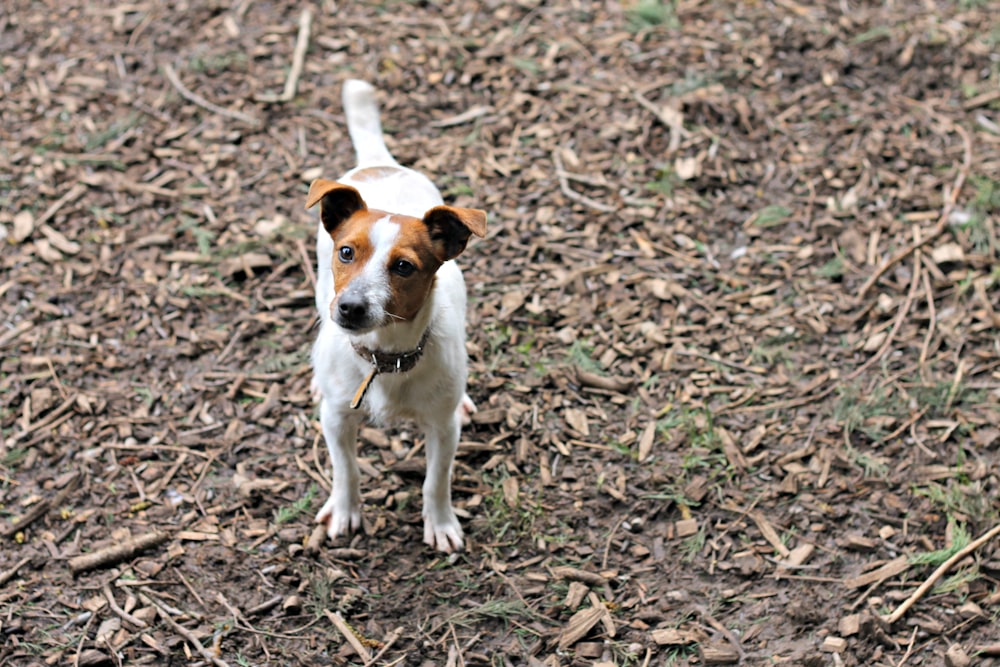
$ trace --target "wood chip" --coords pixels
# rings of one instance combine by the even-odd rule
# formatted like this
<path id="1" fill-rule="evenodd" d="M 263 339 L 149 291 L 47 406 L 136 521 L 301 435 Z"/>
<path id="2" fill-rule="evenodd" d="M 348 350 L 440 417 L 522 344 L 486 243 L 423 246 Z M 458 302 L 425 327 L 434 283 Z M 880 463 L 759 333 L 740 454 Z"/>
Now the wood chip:
<path id="1" fill-rule="evenodd" d="M 845 579 L 843 583 L 849 588 L 859 588 L 897 576 L 909 569 L 909 559 L 905 556 L 900 556 L 877 568 L 856 577 Z"/>
<path id="2" fill-rule="evenodd" d="M 559 634 L 557 643 L 559 650 L 565 650 L 588 634 L 593 627 L 598 624 L 606 613 L 606 609 L 602 605 L 598 607 L 591 606 L 580 610 L 573 615 Z"/>
<path id="3" fill-rule="evenodd" d="M 821 646 L 821 650 L 832 653 L 842 653 L 847 647 L 847 640 L 840 637 L 830 635 L 824 638 Z"/>

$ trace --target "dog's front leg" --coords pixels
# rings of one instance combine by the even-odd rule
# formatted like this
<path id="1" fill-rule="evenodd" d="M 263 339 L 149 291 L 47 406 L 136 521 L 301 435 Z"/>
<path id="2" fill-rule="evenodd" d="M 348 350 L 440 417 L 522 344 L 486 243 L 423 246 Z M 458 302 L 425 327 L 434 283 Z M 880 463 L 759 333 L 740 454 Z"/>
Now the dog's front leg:
<path id="1" fill-rule="evenodd" d="M 359 470 L 356 459 L 356 446 L 359 423 L 359 418 L 339 411 L 332 407 L 329 400 L 321 399 L 320 406 L 320 419 L 332 466 L 332 489 L 329 498 L 317 514 L 316 519 L 317 523 L 327 523 L 327 535 L 332 539 L 349 532 L 358 530 L 361 526 L 360 481 Z"/>
<path id="2" fill-rule="evenodd" d="M 425 423 L 426 455 L 427 468 L 423 491 L 424 542 L 445 553 L 462 550 L 463 546 L 463 533 L 451 503 L 451 479 L 453 463 L 459 437 L 459 426 L 457 418 L 447 418 L 438 423 Z"/>

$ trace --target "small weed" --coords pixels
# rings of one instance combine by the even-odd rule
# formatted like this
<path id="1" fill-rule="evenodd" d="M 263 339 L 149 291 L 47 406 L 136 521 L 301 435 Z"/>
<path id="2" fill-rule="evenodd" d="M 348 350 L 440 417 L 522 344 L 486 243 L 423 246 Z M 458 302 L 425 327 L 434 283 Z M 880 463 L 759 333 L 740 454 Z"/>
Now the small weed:
<path id="1" fill-rule="evenodd" d="M 289 353 L 277 353 L 269 355 L 265 360 L 254 367 L 253 372 L 258 373 L 274 373 L 283 372 L 304 365 L 306 362 L 305 352 L 302 350 L 297 350 Z"/>
<path id="2" fill-rule="evenodd" d="M 650 182 L 645 185 L 646 189 L 655 193 L 661 194 L 668 199 L 672 198 L 675 190 L 683 182 L 676 174 L 672 166 L 665 166 L 657 170 L 656 175 L 656 180 Z"/>
<path id="3" fill-rule="evenodd" d="M 689 645 L 667 647 L 667 649 L 664 653 L 662 663 L 664 667 L 673 667 L 683 664 L 688 664 L 689 660 L 697 655 L 697 646 L 694 644 L 687 644 Z"/>
<path id="4" fill-rule="evenodd" d="M 311 505 L 318 492 L 317 486 L 314 483 L 302 497 L 290 506 L 282 507 L 275 511 L 274 516 L 274 524 L 281 525 L 290 522 L 297 518 L 302 514 L 309 511 Z"/>
<path id="5" fill-rule="evenodd" d="M 753 216 L 753 225 L 760 228 L 769 228 L 779 226 L 785 223 L 789 219 L 792 214 L 792 210 L 784 206 L 778 205 L 771 205 L 765 207 L 757 212 Z"/>
<path id="6" fill-rule="evenodd" d="M 673 2 L 666 0 L 637 0 L 634 5 L 626 10 L 630 28 L 637 32 L 641 30 L 659 26 L 663 26 L 674 29 L 680 27 L 680 23 L 676 14 L 676 10 Z"/>
<path id="7" fill-rule="evenodd" d="M 872 41 L 888 38 L 891 36 L 892 32 L 891 28 L 884 26 L 878 26 L 857 35 L 851 40 L 851 44 L 861 44 Z"/>
<path id="8" fill-rule="evenodd" d="M 939 566 L 970 543 L 971 538 L 964 525 L 959 524 L 950 516 L 948 522 L 951 528 L 952 540 L 952 545 L 944 549 L 914 555 L 909 558 L 910 562 L 917 565 L 922 565 Z"/>
<path id="9" fill-rule="evenodd" d="M 594 349 L 590 344 L 577 339 L 572 344 L 567 353 L 570 363 L 583 371 L 603 375 L 604 371 L 596 360 L 593 359 Z"/>
<path id="10" fill-rule="evenodd" d="M 192 71 L 206 73 L 212 75 L 228 71 L 245 71 L 247 64 L 247 55 L 241 51 L 231 51 L 220 54 L 212 54 L 196 55 L 189 59 L 189 66 Z"/>
<path id="11" fill-rule="evenodd" d="M 684 563 L 690 563 L 696 560 L 704 547 L 706 539 L 706 525 L 700 524 L 697 532 L 684 540 L 681 544 L 680 548 L 683 554 L 682 559 Z"/>
<path id="12" fill-rule="evenodd" d="M 993 505 L 990 495 L 983 487 L 980 481 L 969 481 L 956 471 L 956 478 L 947 480 L 945 484 L 935 483 L 930 483 L 922 487 L 914 488 L 914 494 L 928 499 L 950 517 L 958 515 L 974 523 L 987 523 L 995 521 L 1000 513 Z"/>
<path id="13" fill-rule="evenodd" d="M 993 224 L 996 215 L 1000 210 L 1000 182 L 985 176 L 973 175 L 969 180 L 975 190 L 975 195 L 970 205 L 970 213 L 968 219 L 958 226 L 968 234 L 969 242 L 977 253 L 990 255 L 996 250 L 996 231 Z"/>
<path id="14" fill-rule="evenodd" d="M 966 405 L 972 406 L 980 405 L 986 401 L 987 395 L 986 390 L 976 390 L 959 383 L 953 383 L 946 380 L 932 385 L 923 384 L 914 387 L 910 392 L 919 406 L 929 406 L 929 417 L 945 417 L 952 407 Z"/>
<path id="15" fill-rule="evenodd" d="M 28 449 L 19 447 L 14 447 L 6 452 L 0 461 L 0 467 L 8 468 L 12 468 L 16 466 L 27 457 Z"/>
<path id="16" fill-rule="evenodd" d="M 907 414 L 907 407 L 901 398 L 880 387 L 868 394 L 859 384 L 850 384 L 839 390 L 840 395 L 834 407 L 834 417 L 842 426 L 848 435 L 859 430 L 874 441 L 878 441 L 886 435 L 879 425 L 879 417 L 899 418 Z"/>
<path id="17" fill-rule="evenodd" d="M 511 63 L 513 65 L 524 73 L 530 76 L 535 76 L 540 72 L 541 68 L 539 64 L 534 60 L 523 58 L 512 58 Z"/>
<path id="18" fill-rule="evenodd" d="M 521 619 L 525 623 L 537 621 L 546 619 L 532 610 L 519 600 L 499 599 L 492 599 L 476 607 L 457 612 L 448 619 L 448 623 L 467 628 L 474 627 L 477 623 L 487 620 L 498 620 L 504 623 L 505 627 L 509 626 L 512 620 Z"/>
<path id="19" fill-rule="evenodd" d="M 140 398 L 147 409 L 151 409 L 156 400 L 151 388 L 143 385 L 132 385 L 136 395 Z"/>
<path id="20" fill-rule="evenodd" d="M 213 231 L 205 228 L 202 221 L 189 216 L 181 215 L 177 228 L 181 231 L 190 233 L 194 238 L 198 248 L 199 253 L 206 255 L 210 255 L 216 235 Z"/>
<path id="21" fill-rule="evenodd" d="M 631 648 L 636 645 L 631 642 L 608 640 L 605 643 L 606 648 L 610 651 L 613 659 L 610 663 L 617 666 L 624 667 L 641 664 L 640 654 Z"/>
<path id="22" fill-rule="evenodd" d="M 103 146 L 110 140 L 119 136 L 139 123 L 141 119 L 141 115 L 137 113 L 132 113 L 126 119 L 112 123 L 106 130 L 97 133 L 89 137 L 85 143 L 85 152 L 91 152 Z M 124 165 L 116 160 L 111 160 L 112 166 L 119 170 L 124 170 Z"/>
<path id="23" fill-rule="evenodd" d="M 816 275 L 823 278 L 834 280 L 841 278 L 845 272 L 844 260 L 839 256 L 837 256 L 828 261 L 816 271 Z"/>
<path id="24" fill-rule="evenodd" d="M 542 508 L 524 495 L 523 491 L 519 494 L 516 506 L 511 506 L 507 501 L 504 491 L 504 479 L 510 476 L 505 472 L 495 473 L 486 472 L 483 476 L 483 481 L 492 486 L 493 491 L 484 498 L 483 512 L 490 530 L 498 542 L 510 535 L 512 539 L 518 539 L 533 532 L 534 526 L 537 520 L 542 514 Z"/>

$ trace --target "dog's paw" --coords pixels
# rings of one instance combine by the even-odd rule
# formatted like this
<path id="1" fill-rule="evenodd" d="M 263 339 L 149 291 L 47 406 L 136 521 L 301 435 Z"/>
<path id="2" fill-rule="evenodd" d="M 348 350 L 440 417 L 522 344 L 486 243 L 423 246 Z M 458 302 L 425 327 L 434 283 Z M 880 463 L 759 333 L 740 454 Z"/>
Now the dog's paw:
<path id="1" fill-rule="evenodd" d="M 361 526 L 361 517 L 360 506 L 356 504 L 352 505 L 349 501 L 345 502 L 340 498 L 331 495 L 324 505 L 316 515 L 316 523 L 327 524 L 327 535 L 332 539 L 359 530 Z"/>
<path id="2" fill-rule="evenodd" d="M 443 520 L 434 521 L 428 516 L 424 516 L 424 542 L 436 550 L 446 553 L 461 551 L 464 547 L 463 534 L 461 527 L 453 511 L 449 507 L 448 517 Z"/>
<path id="3" fill-rule="evenodd" d="M 476 406 L 467 394 L 464 394 L 456 410 L 456 414 L 460 426 L 468 426 L 471 422 L 471 417 L 477 410 Z"/>

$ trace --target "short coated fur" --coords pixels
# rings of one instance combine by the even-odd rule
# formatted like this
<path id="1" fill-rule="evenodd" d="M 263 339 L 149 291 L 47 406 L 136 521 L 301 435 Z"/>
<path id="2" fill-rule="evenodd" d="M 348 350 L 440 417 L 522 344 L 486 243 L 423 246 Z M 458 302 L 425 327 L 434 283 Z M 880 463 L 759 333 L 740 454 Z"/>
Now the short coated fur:
<path id="1" fill-rule="evenodd" d="M 310 187 L 306 207 L 320 206 L 316 303 L 321 323 L 313 351 L 314 387 L 320 399 L 320 417 L 333 468 L 332 493 L 317 515 L 332 539 L 361 526 L 360 477 L 356 459 L 357 431 L 365 416 L 378 423 L 401 419 L 415 420 L 424 432 L 427 470 L 423 488 L 424 542 L 444 552 L 463 549 L 463 534 L 451 503 L 451 471 L 461 426 L 475 408 L 466 393 L 465 309 L 466 299 L 464 280 L 454 259 L 464 250 L 471 235 L 485 236 L 486 214 L 479 210 L 445 206 L 437 189 L 423 174 L 397 164 L 384 144 L 374 89 L 365 82 L 352 80 L 344 83 L 343 103 L 358 165 L 338 180 L 317 179 Z"/>

